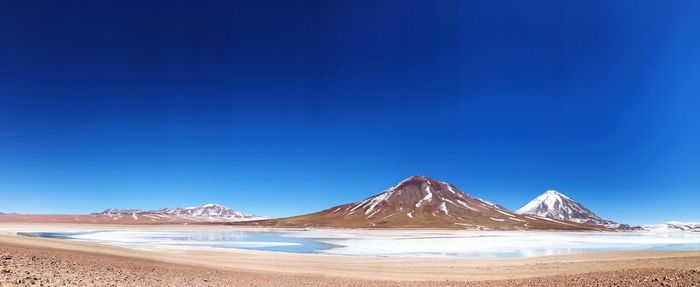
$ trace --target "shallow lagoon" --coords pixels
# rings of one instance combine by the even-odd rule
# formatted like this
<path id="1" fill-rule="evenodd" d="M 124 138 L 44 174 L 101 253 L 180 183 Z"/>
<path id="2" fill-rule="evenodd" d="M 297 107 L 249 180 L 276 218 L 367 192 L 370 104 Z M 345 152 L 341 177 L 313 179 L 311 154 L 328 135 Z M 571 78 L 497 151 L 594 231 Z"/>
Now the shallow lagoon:
<path id="1" fill-rule="evenodd" d="M 298 231 L 283 230 L 279 231 L 103 231 L 85 232 L 40 232 L 23 234 L 29 236 L 98 242 L 140 249 L 197 247 L 228 248 L 295 253 L 315 253 L 347 255 L 413 257 L 509 258 L 516 258 L 604 251 L 642 250 L 700 250 L 700 233 L 668 233 L 622 232 L 611 233 L 595 232 L 495 232 L 407 231 L 403 230 L 391 231 L 384 230 L 375 234 L 371 231 L 354 232 L 326 230 Z"/>

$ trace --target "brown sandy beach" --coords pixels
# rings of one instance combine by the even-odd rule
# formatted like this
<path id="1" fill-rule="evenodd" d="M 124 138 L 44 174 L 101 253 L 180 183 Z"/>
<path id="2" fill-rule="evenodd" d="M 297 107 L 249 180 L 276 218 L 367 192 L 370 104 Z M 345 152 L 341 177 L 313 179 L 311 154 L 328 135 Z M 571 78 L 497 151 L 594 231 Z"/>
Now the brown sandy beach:
<path id="1" fill-rule="evenodd" d="M 59 240 L 30 238 L 16 236 L 7 231 L 18 226 L 3 225 L 0 240 L 1 263 L 0 286 L 700 286 L 700 251 L 651 251 L 613 252 L 520 259 L 502 259 L 494 260 L 387 258 L 306 254 L 293 254 L 230 250 L 223 251 L 208 249 L 194 250 L 142 251 L 90 243 Z M 43 226 L 35 225 L 30 228 L 65 229 L 87 228 L 84 226 Z M 202 228 L 198 227 L 176 227 L 181 228 Z"/>

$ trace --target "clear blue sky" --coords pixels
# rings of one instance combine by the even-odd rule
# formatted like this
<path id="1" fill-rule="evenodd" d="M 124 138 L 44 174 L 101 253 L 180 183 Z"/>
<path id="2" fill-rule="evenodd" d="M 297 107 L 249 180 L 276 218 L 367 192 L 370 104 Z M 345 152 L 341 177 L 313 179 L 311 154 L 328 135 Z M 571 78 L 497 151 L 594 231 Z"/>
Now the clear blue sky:
<path id="1" fill-rule="evenodd" d="M 242 211 L 275 216 L 300 214 L 369 197 L 411 175 L 421 174 L 449 181 L 469 193 L 515 209 L 547 189 L 558 189 L 606 218 L 635 224 L 700 218 L 700 1 L 561 1 L 171 1 L 16 1 L 0 2 L 0 211 L 36 213 L 85 213 L 112 207 L 152 208 L 218 202 Z"/>

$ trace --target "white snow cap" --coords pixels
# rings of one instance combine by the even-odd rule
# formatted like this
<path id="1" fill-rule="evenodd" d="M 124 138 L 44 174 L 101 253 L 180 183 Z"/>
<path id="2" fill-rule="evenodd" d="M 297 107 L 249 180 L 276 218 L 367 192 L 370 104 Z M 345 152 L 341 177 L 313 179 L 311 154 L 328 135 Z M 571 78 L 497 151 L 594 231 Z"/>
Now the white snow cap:
<path id="1" fill-rule="evenodd" d="M 545 194 L 554 195 L 558 195 L 560 196 L 567 197 L 558 191 L 553 189 L 552 189 L 545 191 Z"/>
<path id="2" fill-rule="evenodd" d="M 531 201 L 524 206 L 517 210 L 516 213 L 525 213 L 532 214 L 536 210 L 541 210 L 536 213 L 547 213 L 542 211 L 546 211 L 551 210 L 556 208 L 557 203 L 561 204 L 564 198 L 570 200 L 570 199 L 556 190 L 551 189 L 546 191 L 542 194 Z M 535 214 L 538 215 L 544 215 L 542 214 Z"/>
<path id="3" fill-rule="evenodd" d="M 550 189 L 534 199 L 516 211 L 515 213 L 535 215 L 557 220 L 566 220 L 575 222 L 602 225 L 610 224 L 615 222 L 602 219 L 579 203 L 561 193 L 556 190 Z"/>

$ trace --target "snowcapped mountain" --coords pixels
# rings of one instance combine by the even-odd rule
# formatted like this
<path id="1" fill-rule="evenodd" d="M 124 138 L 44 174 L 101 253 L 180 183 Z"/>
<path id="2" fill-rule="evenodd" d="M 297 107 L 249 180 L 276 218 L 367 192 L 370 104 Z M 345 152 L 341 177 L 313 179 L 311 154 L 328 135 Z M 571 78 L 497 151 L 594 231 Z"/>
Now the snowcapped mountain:
<path id="1" fill-rule="evenodd" d="M 139 213 L 143 212 L 142 210 L 138 209 L 123 209 L 110 208 L 106 209 L 102 212 L 99 214 L 107 215 L 111 215 L 128 214 Z"/>
<path id="2" fill-rule="evenodd" d="M 659 224 L 643 225 L 642 228 L 643 230 L 653 232 L 676 232 L 681 231 L 688 232 L 700 232 L 700 222 L 682 222 L 673 221 Z"/>
<path id="3" fill-rule="evenodd" d="M 206 204 L 196 207 L 172 208 L 162 208 L 151 212 L 158 214 L 163 214 L 183 216 L 190 216 L 214 218 L 227 218 L 250 219 L 260 219 L 261 217 L 233 210 L 224 206 L 213 203 Z"/>
<path id="4" fill-rule="evenodd" d="M 204 221 L 208 222 L 225 221 L 241 221 L 267 219 L 269 218 L 249 214 L 233 210 L 224 206 L 214 203 L 210 203 L 195 207 L 163 208 L 147 211 L 136 209 L 121 209 L 109 208 L 98 214 L 114 217 L 131 216 L 134 220 L 138 220 L 139 216 L 154 219 L 188 219 L 192 221 Z"/>
<path id="5" fill-rule="evenodd" d="M 555 190 L 548 190 L 519 209 L 514 212 L 521 214 L 535 215 L 549 218 L 557 220 L 563 220 L 586 224 L 590 224 L 613 227 L 617 227 L 620 225 L 612 221 L 602 219 L 591 211 L 579 203 Z"/>
<path id="6" fill-rule="evenodd" d="M 484 229 L 591 229 L 591 226 L 562 222 L 547 218 L 515 214 L 499 205 L 490 202 L 467 194 L 451 184 L 424 176 L 413 176 L 402 181 L 396 185 L 376 195 L 357 202 L 336 206 L 316 213 L 286 218 L 269 220 L 258 223 L 263 225 L 288 226 L 375 227 L 453 228 Z"/>

